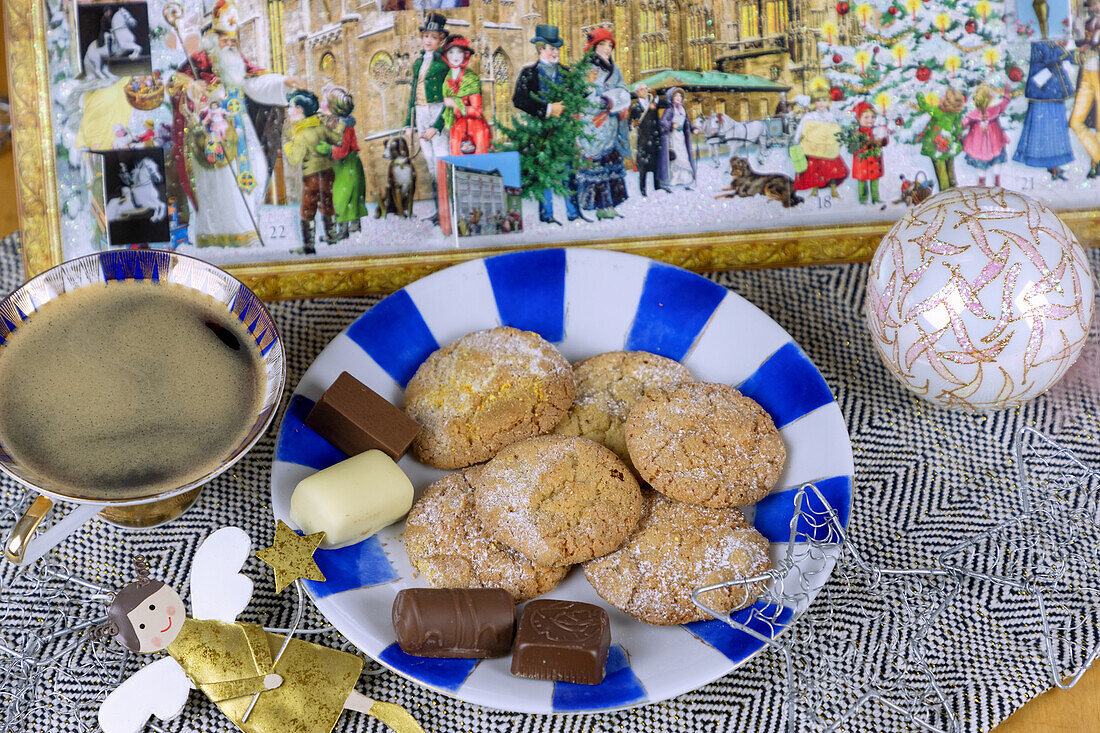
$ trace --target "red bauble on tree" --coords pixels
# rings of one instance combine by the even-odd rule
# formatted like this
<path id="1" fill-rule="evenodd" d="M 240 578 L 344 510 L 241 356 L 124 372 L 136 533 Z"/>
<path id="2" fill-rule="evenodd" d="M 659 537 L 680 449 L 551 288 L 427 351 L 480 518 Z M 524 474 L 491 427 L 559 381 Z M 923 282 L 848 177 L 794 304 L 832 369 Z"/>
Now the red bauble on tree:
<path id="1" fill-rule="evenodd" d="M 969 34 L 973 34 L 977 32 L 977 25 L 976 21 L 972 17 L 965 22 L 964 29 Z"/>
<path id="2" fill-rule="evenodd" d="M 931 33 L 925 33 L 925 36 L 924 36 L 926 40 L 931 39 L 932 35 Z"/>
<path id="3" fill-rule="evenodd" d="M 833 86 L 830 90 L 830 97 L 832 101 L 841 101 L 845 98 L 844 92 L 842 88 L 838 86 Z"/>
<path id="4" fill-rule="evenodd" d="M 892 16 L 897 16 L 899 12 L 897 6 L 891 5 L 886 11 Z"/>
<path id="5" fill-rule="evenodd" d="M 876 46 L 872 50 L 873 55 L 877 55 L 879 53 L 880 49 L 880 48 Z"/>
<path id="6" fill-rule="evenodd" d="M 832 57 L 832 63 L 835 65 L 841 63 L 842 59 L 842 57 L 838 54 L 834 54 Z"/>
<path id="7" fill-rule="evenodd" d="M 844 0 L 842 0 L 836 4 L 836 10 L 839 16 L 845 16 L 849 12 L 850 8 L 849 3 Z"/>
<path id="8" fill-rule="evenodd" d="M 918 81 L 924 82 L 928 81 L 931 77 L 931 69 L 926 66 L 922 65 L 917 68 L 916 73 L 916 77 Z"/>
<path id="9" fill-rule="evenodd" d="M 904 122 L 903 118 L 899 117 L 895 118 L 895 124 L 899 127 L 903 126 Z"/>
<path id="10" fill-rule="evenodd" d="M 1013 66 L 1008 70 L 1007 75 L 1010 81 L 1015 82 L 1019 82 L 1023 78 L 1023 74 L 1020 68 L 1016 66 Z"/>

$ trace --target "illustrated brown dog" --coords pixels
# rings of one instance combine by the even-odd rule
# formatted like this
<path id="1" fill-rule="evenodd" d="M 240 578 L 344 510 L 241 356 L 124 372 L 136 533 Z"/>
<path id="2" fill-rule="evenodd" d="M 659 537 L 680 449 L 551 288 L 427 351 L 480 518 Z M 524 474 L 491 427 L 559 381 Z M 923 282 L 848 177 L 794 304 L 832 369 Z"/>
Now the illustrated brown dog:
<path id="1" fill-rule="evenodd" d="M 731 183 L 729 187 L 722 189 L 725 193 L 719 194 L 715 198 L 749 197 L 763 195 L 781 202 L 787 208 L 795 206 L 803 202 L 802 198 L 796 195 L 793 190 L 793 179 L 781 174 L 758 174 L 751 170 L 747 159 L 738 157 L 730 157 Z"/>
<path id="2" fill-rule="evenodd" d="M 378 198 L 378 205 L 375 211 L 375 218 L 380 218 L 391 213 L 410 219 L 413 213 L 413 199 L 416 187 L 416 174 L 410 154 L 408 143 L 404 137 L 393 137 L 388 142 L 383 157 L 389 160 L 387 179 L 387 185 Z"/>

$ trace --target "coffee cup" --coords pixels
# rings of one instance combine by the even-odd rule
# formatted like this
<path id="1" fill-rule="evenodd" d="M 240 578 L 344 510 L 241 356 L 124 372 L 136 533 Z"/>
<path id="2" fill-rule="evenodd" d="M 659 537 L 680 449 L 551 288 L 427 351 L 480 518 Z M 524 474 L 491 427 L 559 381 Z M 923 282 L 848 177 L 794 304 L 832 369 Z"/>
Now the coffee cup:
<path id="1" fill-rule="evenodd" d="M 19 565 L 35 561 L 97 514 L 103 520 L 124 528 L 150 528 L 179 517 L 196 501 L 202 486 L 240 460 L 264 434 L 277 410 L 285 382 L 285 357 L 281 338 L 274 321 L 261 301 L 242 283 L 218 267 L 195 258 L 171 252 L 152 250 L 131 250 L 93 254 L 65 262 L 33 278 L 0 301 L 0 344 L 4 344 L 43 305 L 77 289 L 117 281 L 141 281 L 159 286 L 173 284 L 202 293 L 225 307 L 224 318 L 238 320 L 247 328 L 243 332 L 256 342 L 260 375 L 258 409 L 247 415 L 250 426 L 241 441 L 222 454 L 209 456 L 212 468 L 199 477 L 142 492 L 114 495 L 51 482 L 41 471 L 16 458 L 4 445 L 5 436 L 0 435 L 0 470 L 40 495 L 16 523 L 5 543 L 4 558 Z M 38 527 L 57 503 L 69 506 L 68 514 L 36 536 Z M 4 347 L 0 345 L 0 366 L 4 357 Z"/>

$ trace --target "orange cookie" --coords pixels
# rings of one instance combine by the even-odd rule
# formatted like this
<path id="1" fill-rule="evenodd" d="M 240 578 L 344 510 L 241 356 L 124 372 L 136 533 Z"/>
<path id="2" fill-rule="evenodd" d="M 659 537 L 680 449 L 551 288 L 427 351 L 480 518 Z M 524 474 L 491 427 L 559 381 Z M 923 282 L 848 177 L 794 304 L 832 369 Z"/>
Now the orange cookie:
<path id="1" fill-rule="evenodd" d="M 569 408 L 575 394 L 575 382 L 569 362 L 548 342 L 537 334 L 508 327 L 500 327 L 468 334 L 428 357 L 407 385 L 404 398 L 404 410 L 422 427 L 412 445 L 416 458 L 430 465 L 445 469 L 460 468 L 491 459 L 502 447 L 529 437 L 550 432 Z"/>
<path id="2" fill-rule="evenodd" d="M 626 439 L 630 456 L 639 475 L 655 489 L 674 499 L 712 507 L 746 506 L 766 496 L 780 476 L 786 456 L 785 447 L 773 420 L 756 402 L 727 385 L 708 383 L 688 383 L 675 388 L 648 392 L 633 408 L 626 422 Z"/>
<path id="3" fill-rule="evenodd" d="M 580 436 L 602 444 L 614 451 L 628 466 L 632 466 L 626 444 L 625 423 L 630 411 L 646 392 L 660 388 L 671 388 L 693 380 L 687 369 L 677 361 L 643 351 L 602 353 L 573 365 L 577 386 L 574 401 L 567 414 L 554 430 L 558 434 Z"/>
<path id="4" fill-rule="evenodd" d="M 691 601 L 691 592 L 699 587 L 762 574 L 770 568 L 769 543 L 756 529 L 750 526 L 739 508 L 711 508 L 674 501 L 658 493 L 647 491 L 645 512 L 637 528 L 618 550 L 585 564 L 585 576 L 599 595 L 612 605 L 642 621 L 658 625 L 685 623 L 710 617 Z M 719 612 L 730 612 L 754 603 L 767 585 L 762 581 L 748 586 L 731 586 L 702 594 L 700 600 Z"/>
<path id="5" fill-rule="evenodd" d="M 617 548 L 635 527 L 642 511 L 642 496 L 638 483 L 628 468 L 609 449 L 583 438 L 549 435 L 529 439 L 507 447 L 470 478 L 474 486 L 477 515 L 492 536 L 536 562 L 545 565 L 568 565 L 598 557 Z"/>
<path id="6" fill-rule="evenodd" d="M 568 572 L 570 566 L 548 566 L 535 563 L 491 537 L 484 529 L 474 509 L 474 491 L 468 480 L 467 472 L 458 472 L 444 477 L 429 487 L 413 506 L 406 521 L 404 544 L 411 563 L 433 588 L 501 588 L 507 591 L 517 603 L 543 594 L 553 589 Z"/>

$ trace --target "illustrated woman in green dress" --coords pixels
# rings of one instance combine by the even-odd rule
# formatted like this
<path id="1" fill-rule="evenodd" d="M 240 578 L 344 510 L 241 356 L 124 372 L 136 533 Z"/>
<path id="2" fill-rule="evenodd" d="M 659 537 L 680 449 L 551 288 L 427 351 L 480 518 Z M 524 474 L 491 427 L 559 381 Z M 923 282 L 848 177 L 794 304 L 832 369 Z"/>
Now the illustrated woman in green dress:
<path id="1" fill-rule="evenodd" d="M 360 219 L 368 213 L 365 199 L 366 193 L 366 183 L 364 169 L 359 154 L 359 146 L 356 139 L 356 122 L 352 114 L 355 108 L 353 96 L 344 87 L 333 86 L 325 91 L 327 114 L 324 119 L 326 126 L 342 135 L 342 142 L 337 145 L 321 143 L 317 149 L 321 154 L 330 156 L 334 162 L 333 202 L 337 221 L 341 224 L 340 239 L 346 238 L 349 232 L 361 231 Z"/>
<path id="2" fill-rule="evenodd" d="M 932 162 L 939 188 L 943 191 L 956 186 L 954 159 L 962 149 L 962 114 L 966 99 L 962 93 L 955 89 L 949 87 L 936 107 L 929 101 L 926 95 L 919 95 L 916 107 L 931 116 L 922 134 L 921 153 L 929 158 Z"/>

